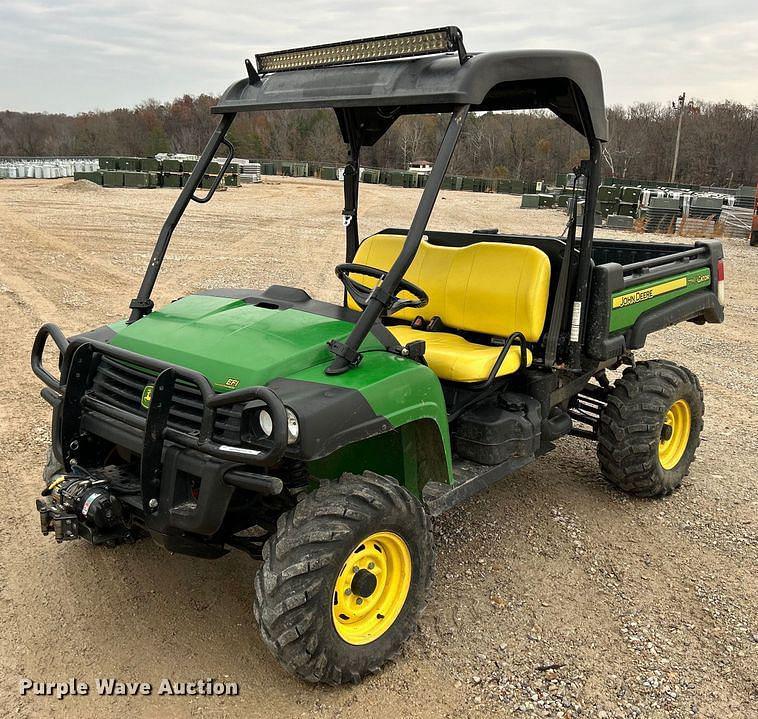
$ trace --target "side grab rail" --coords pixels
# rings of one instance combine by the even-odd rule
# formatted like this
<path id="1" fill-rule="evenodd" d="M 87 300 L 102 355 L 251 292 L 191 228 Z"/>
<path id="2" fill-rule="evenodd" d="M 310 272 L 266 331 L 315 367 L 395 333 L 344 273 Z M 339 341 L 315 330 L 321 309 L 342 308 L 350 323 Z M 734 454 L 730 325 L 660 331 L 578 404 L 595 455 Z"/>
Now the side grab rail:
<path id="1" fill-rule="evenodd" d="M 229 140 L 224 137 L 220 142 L 227 147 L 228 155 L 223 165 L 219 171 L 205 196 L 199 197 L 193 193 L 190 198 L 192 200 L 198 203 L 206 203 L 210 201 L 228 169 L 234 157 L 234 147 Z"/>

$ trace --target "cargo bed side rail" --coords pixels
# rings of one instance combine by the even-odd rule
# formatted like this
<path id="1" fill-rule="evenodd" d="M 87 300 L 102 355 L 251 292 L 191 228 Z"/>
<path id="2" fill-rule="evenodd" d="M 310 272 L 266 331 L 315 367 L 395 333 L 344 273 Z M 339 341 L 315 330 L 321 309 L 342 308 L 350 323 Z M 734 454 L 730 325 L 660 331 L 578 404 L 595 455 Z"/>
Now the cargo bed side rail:
<path id="1" fill-rule="evenodd" d="M 676 252 L 656 256 L 623 265 L 616 262 L 608 262 L 594 267 L 593 272 L 585 353 L 591 358 L 600 361 L 622 356 L 632 350 L 641 348 L 650 333 L 684 321 L 719 323 L 723 321 L 724 309 L 718 297 L 719 263 L 723 261 L 723 247 L 718 240 L 704 240 Z"/>

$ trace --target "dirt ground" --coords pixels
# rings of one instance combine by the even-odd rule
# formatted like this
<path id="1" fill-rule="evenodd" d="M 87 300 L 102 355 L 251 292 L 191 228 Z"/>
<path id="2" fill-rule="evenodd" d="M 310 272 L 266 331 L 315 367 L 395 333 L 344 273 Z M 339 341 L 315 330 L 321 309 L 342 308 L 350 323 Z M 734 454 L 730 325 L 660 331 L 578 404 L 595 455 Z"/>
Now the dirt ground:
<path id="1" fill-rule="evenodd" d="M 215 562 L 170 555 L 148 541 L 112 550 L 95 550 L 83 541 L 59 545 L 41 536 L 34 502 L 49 436 L 49 408 L 39 397 L 40 385 L 29 369 L 29 349 L 39 324 L 53 320 L 69 334 L 124 317 L 175 192 L 99 188 L 79 182 L 0 181 L 0 458 L 0 715 L 14 717 L 464 717 L 758 717 L 756 675 L 758 577 L 756 515 L 758 387 L 758 251 L 741 242 L 726 240 L 728 317 L 724 326 L 684 324 L 658 334 L 639 357 L 665 357 L 685 364 L 699 374 L 706 394 L 706 423 L 699 455 L 681 491 L 660 502 L 624 497 L 603 483 L 591 442 L 576 438 L 561 439 L 557 450 L 437 521 L 437 571 L 422 626 L 394 665 L 359 686 L 333 689 L 304 685 L 282 672 L 260 641 L 250 607 L 255 563 L 237 552 Z M 220 193 L 207 207 L 192 206 L 176 232 L 157 289 L 157 304 L 206 286 L 264 287 L 274 283 L 298 285 L 324 300 L 340 297 L 332 267 L 343 258 L 341 187 L 336 183 L 309 181 L 268 182 Z M 566 217 L 558 210 L 521 210 L 515 197 L 446 191 L 438 203 L 430 227 L 469 230 L 479 226 L 546 234 L 561 233 Z M 19 697 L 20 678 L 48 681 L 109 677 L 158 683 L 163 677 L 185 682 L 207 677 L 239 683 L 238 697 Z M 363 236 L 387 226 L 407 226 L 420 191 L 363 185 L 360 228 Z"/>

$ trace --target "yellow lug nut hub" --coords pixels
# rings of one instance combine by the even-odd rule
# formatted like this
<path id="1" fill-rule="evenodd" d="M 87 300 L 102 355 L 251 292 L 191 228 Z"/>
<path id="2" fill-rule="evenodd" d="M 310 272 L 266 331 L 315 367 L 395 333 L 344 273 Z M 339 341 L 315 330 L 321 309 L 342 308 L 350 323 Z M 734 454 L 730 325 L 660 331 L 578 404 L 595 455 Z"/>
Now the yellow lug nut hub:
<path id="1" fill-rule="evenodd" d="M 660 465 L 665 470 L 671 470 L 679 463 L 686 450 L 690 435 L 691 427 L 691 412 L 689 404 L 683 398 L 673 403 L 667 411 L 659 443 L 658 454 Z"/>
<path id="2" fill-rule="evenodd" d="M 402 538 L 393 532 L 381 531 L 368 536 L 353 549 L 339 573 L 333 590 L 332 612 L 333 624 L 339 636 L 346 642 L 353 645 L 364 645 L 372 642 L 386 632 L 397 618 L 407 598 L 412 574 L 412 562 L 408 546 Z"/>

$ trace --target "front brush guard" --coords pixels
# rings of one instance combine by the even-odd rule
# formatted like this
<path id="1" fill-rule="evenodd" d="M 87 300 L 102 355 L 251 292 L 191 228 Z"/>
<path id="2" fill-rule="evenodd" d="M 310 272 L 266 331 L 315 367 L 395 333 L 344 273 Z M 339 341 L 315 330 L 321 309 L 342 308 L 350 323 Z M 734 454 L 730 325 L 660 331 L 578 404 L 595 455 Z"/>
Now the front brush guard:
<path id="1" fill-rule="evenodd" d="M 88 409 L 143 432 L 140 472 L 143 508 L 147 516 L 156 510 L 160 500 L 161 478 L 166 440 L 189 450 L 195 450 L 218 459 L 246 465 L 269 467 L 280 462 L 287 447 L 287 417 L 284 402 L 270 389 L 263 386 L 248 387 L 224 393 L 215 393 L 208 378 L 196 371 L 136 353 L 86 337 L 78 337 L 69 341 L 55 324 L 45 324 L 40 328 L 34 341 L 31 358 L 32 371 L 46 385 L 41 394 L 60 414 L 59 446 L 64 464 L 69 470 L 78 441 L 83 412 Z M 107 403 L 87 392 L 99 356 L 107 356 L 121 362 L 137 365 L 157 373 L 150 405 L 145 417 Z M 243 404 L 251 401 L 263 402 L 272 416 L 273 431 L 265 446 L 258 449 L 225 445 L 213 440 L 213 431 L 217 409 L 226 405 Z M 174 387 L 179 381 L 197 386 L 202 399 L 203 412 L 199 433 L 191 434 L 170 426 L 168 422 Z M 60 381 L 43 366 L 42 356 L 49 336 L 53 339 L 62 356 Z"/>

